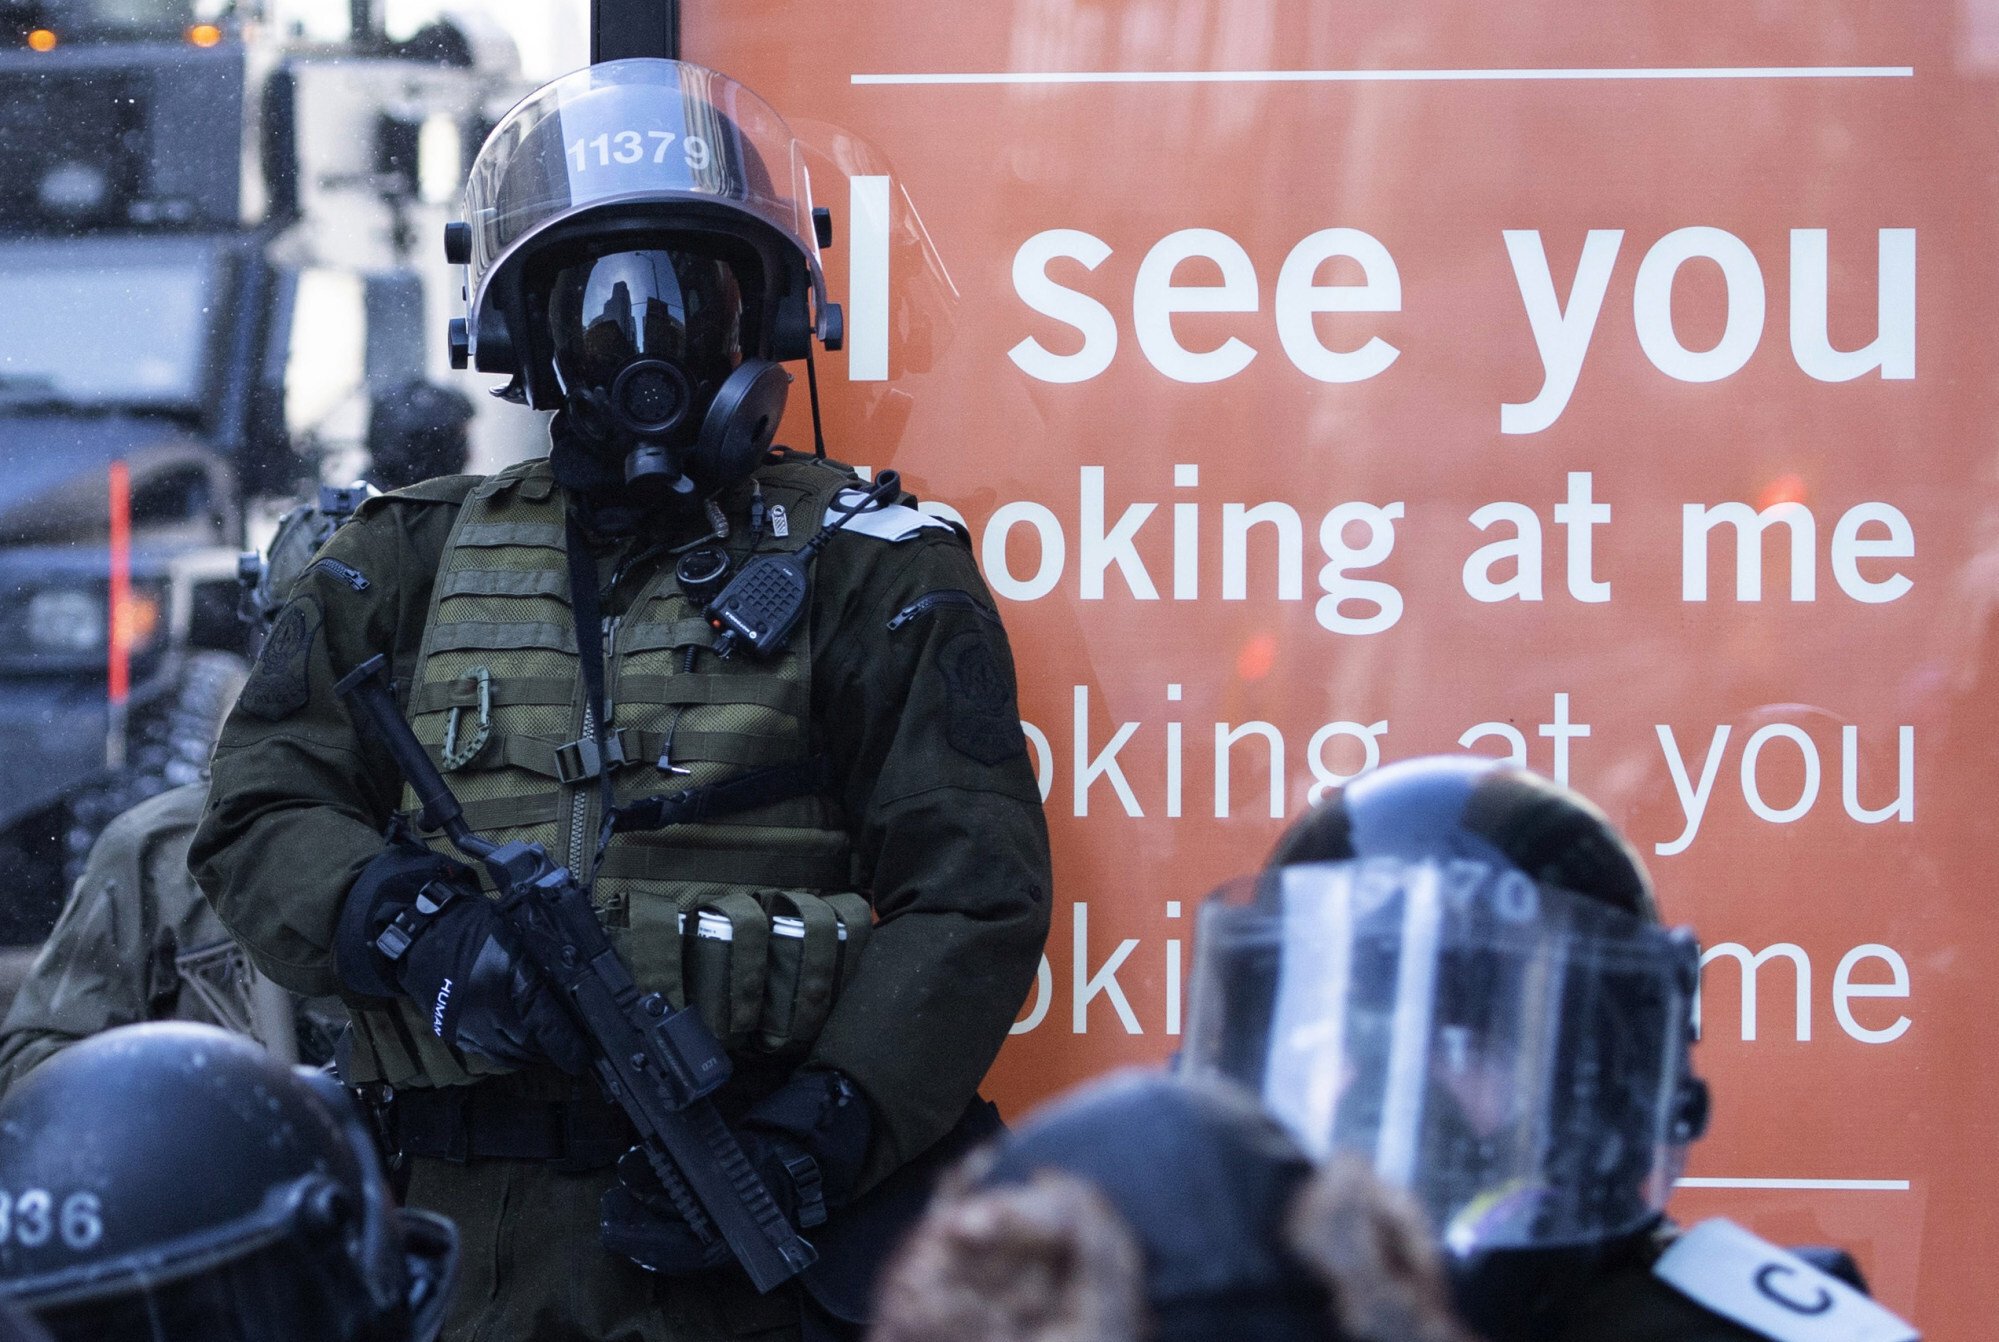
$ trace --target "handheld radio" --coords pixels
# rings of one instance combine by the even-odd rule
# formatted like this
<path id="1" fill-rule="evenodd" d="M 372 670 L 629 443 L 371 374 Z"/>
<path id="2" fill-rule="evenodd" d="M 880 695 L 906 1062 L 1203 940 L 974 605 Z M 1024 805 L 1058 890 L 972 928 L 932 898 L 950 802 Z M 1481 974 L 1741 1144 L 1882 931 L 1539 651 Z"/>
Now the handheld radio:
<path id="1" fill-rule="evenodd" d="M 703 613 L 719 634 L 714 649 L 726 659 L 745 646 L 755 656 L 772 656 L 784 650 L 808 602 L 810 564 L 828 539 L 855 516 L 899 494 L 899 474 L 892 470 L 882 471 L 860 500 L 848 506 L 835 499 L 828 509 L 840 515 L 824 524 L 800 549 L 791 553 L 762 555 L 751 560 L 721 591 Z"/>

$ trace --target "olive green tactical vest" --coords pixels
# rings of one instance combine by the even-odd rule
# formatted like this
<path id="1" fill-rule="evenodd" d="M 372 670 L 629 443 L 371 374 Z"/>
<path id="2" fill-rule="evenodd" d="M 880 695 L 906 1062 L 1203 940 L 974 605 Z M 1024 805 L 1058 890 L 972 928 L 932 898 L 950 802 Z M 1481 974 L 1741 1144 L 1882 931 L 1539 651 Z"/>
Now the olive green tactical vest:
<path id="1" fill-rule="evenodd" d="M 443 767 L 473 829 L 497 841 L 532 840 L 573 870 L 587 869 L 600 832 L 601 786 L 569 601 L 563 499 L 543 458 L 488 476 L 465 499 L 443 555 L 405 708 L 419 738 Z M 829 799 L 808 794 L 697 824 L 616 835 L 606 851 L 592 892 L 601 916 L 641 988 L 663 992 L 676 1007 L 691 998 L 731 1051 L 781 1052 L 810 1042 L 866 938 L 870 908 L 854 887 L 849 840 Z M 680 592 L 669 558 L 604 629 L 606 692 L 617 804 L 810 758 L 811 630 L 803 623 L 778 657 L 721 659 L 712 649 L 713 630 Z M 460 1085 L 497 1069 L 443 1046 L 413 1003 L 357 1013 L 351 1081 Z M 759 552 L 794 550 L 811 537 L 831 496 L 856 482 L 845 468 L 797 456 L 762 468 L 756 476 L 767 504 L 783 507 L 787 535 L 765 534 Z M 729 937 L 726 974 L 713 973 L 715 945 L 694 935 L 703 923 Z M 740 560 L 748 544 L 740 531 L 726 545 Z M 657 767 L 668 751 L 677 773 Z"/>

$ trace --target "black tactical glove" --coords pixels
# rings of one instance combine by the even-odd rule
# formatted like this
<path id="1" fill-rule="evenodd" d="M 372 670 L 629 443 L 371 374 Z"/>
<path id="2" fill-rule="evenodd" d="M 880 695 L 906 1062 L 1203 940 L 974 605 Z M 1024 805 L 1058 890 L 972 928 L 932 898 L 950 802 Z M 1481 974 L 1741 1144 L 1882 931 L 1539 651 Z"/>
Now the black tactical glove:
<path id="1" fill-rule="evenodd" d="M 735 1130 L 747 1156 L 787 1218 L 802 1231 L 810 1232 L 851 1197 L 864 1163 L 873 1123 L 866 1101 L 843 1075 L 825 1069 L 799 1072 L 750 1110 Z M 650 1270 L 666 1275 L 683 1275 L 709 1270 L 731 1261 L 730 1251 L 719 1239 L 704 1245 L 676 1210 L 642 1150 L 633 1147 L 618 1163 L 619 1181 L 604 1194 L 600 1205 L 604 1246 Z"/>
<path id="2" fill-rule="evenodd" d="M 447 1044 L 505 1066 L 520 1067 L 547 1061 L 574 1075 L 586 1070 L 589 1046 L 541 975 L 519 955 L 516 942 L 468 866 L 405 840 L 396 839 L 364 869 L 349 891 L 336 935 L 335 958 L 337 975 L 351 992 L 373 999 L 405 995 L 421 1006 L 434 1034 Z"/>

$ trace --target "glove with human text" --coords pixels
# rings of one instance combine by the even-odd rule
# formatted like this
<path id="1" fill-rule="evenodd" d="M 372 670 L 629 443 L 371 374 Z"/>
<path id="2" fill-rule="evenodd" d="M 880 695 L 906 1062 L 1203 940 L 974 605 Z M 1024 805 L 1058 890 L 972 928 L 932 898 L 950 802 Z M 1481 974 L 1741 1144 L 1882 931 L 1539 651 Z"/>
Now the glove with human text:
<path id="1" fill-rule="evenodd" d="M 588 1044 L 541 974 L 520 954 L 516 941 L 469 867 L 410 842 L 395 840 L 364 869 L 349 892 L 336 938 L 335 966 L 344 988 L 363 998 L 408 997 L 420 1006 L 434 1035 L 449 1045 L 508 1068 L 549 1062 L 571 1074 L 581 1074 L 588 1064 Z"/>

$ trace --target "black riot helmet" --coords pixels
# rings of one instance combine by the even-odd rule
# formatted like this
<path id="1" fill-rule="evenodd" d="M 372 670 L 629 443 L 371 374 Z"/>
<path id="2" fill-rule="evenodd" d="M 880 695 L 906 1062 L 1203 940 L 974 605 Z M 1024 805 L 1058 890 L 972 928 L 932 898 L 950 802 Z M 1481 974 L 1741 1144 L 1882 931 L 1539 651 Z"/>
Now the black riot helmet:
<path id="1" fill-rule="evenodd" d="M 1268 868 L 1369 858 L 1474 858 L 1516 868 L 1543 885 L 1571 891 L 1656 924 L 1658 913 L 1649 878 L 1638 856 L 1598 807 L 1571 790 L 1531 772 L 1472 757 L 1428 757 L 1390 765 L 1354 780 L 1301 817 L 1282 834 L 1265 864 Z"/>
<path id="2" fill-rule="evenodd" d="M 1564 787 L 1487 759 L 1431 758 L 1390 765 L 1350 783 L 1286 832 L 1263 873 L 1218 890 L 1201 912 L 1183 1066 L 1192 1075 L 1226 1077 L 1249 1087 L 1314 1156 L 1354 1156 L 1419 1202 L 1445 1251 L 1466 1319 L 1496 1342 L 1538 1336 L 1529 1297 L 1594 1254 L 1648 1231 L 1660 1218 L 1687 1145 L 1705 1130 L 1708 1096 L 1689 1059 L 1699 952 L 1689 931 L 1662 928 L 1644 868 L 1600 810 Z"/>
<path id="3" fill-rule="evenodd" d="M 266 1342 L 431 1342 L 440 1327 L 457 1260 L 456 1232 L 441 1217 L 397 1209 L 365 1125 L 339 1085 L 323 1073 L 287 1068 L 251 1041 L 202 1024 L 158 1023 L 117 1028 L 66 1049 L 14 1084 L 0 1100 L 0 1190 L 10 1231 L 0 1239 L 0 1305 L 26 1310 L 60 1342 Z"/>
<path id="4" fill-rule="evenodd" d="M 565 411 L 557 448 L 572 440 L 597 468 L 569 472 L 587 482 L 652 480 L 683 494 L 711 491 L 752 471 L 776 432 L 790 378 L 779 364 L 808 356 L 811 339 L 839 347 L 840 310 L 826 301 L 808 180 L 788 126 L 767 103 L 725 75 L 680 61 L 630 59 L 597 64 L 548 83 L 509 112 L 480 148 L 466 187 L 466 220 L 447 231 L 448 259 L 467 266 L 468 315 L 453 331 L 454 361 L 515 376 L 518 393 L 532 407 Z"/>

